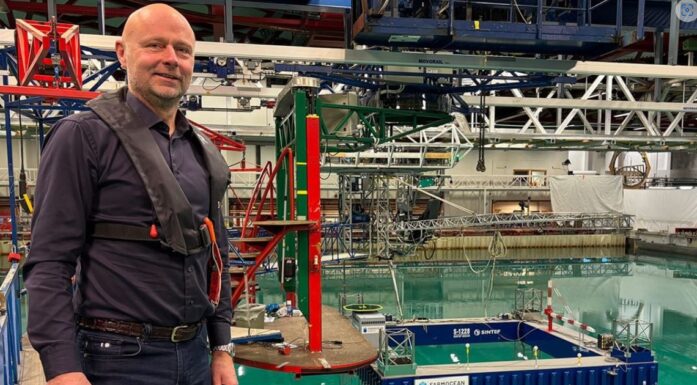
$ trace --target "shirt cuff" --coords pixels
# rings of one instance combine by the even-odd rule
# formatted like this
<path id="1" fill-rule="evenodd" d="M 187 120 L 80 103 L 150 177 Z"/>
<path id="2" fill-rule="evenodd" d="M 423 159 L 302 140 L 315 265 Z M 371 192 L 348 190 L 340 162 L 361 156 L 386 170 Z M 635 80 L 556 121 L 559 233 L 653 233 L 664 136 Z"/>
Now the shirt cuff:
<path id="1" fill-rule="evenodd" d="M 45 376 L 47 381 L 61 374 L 72 372 L 83 372 L 80 356 L 75 345 L 71 343 L 58 343 L 43 348 L 39 353 Z"/>
<path id="2" fill-rule="evenodd" d="M 209 344 L 211 347 L 225 345 L 229 344 L 231 341 L 231 333 L 230 329 L 231 325 L 226 322 L 208 322 L 207 325 L 208 336 L 209 340 Z"/>

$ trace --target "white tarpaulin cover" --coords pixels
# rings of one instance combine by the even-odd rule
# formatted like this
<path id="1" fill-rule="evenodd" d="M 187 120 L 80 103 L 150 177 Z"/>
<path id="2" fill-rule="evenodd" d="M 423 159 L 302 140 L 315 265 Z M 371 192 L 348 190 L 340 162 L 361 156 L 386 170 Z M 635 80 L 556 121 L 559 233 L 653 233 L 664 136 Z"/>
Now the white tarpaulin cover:
<path id="1" fill-rule="evenodd" d="M 622 176 L 606 175 L 565 175 L 549 177 L 552 208 L 554 212 L 563 213 L 577 212 L 582 213 L 606 213 L 610 212 L 623 213 L 623 183 Z"/>
<path id="2" fill-rule="evenodd" d="M 624 198 L 624 213 L 635 216 L 634 227 L 646 229 L 650 231 L 663 231 L 674 232 L 675 227 L 697 227 L 697 189 L 684 190 L 674 189 L 649 189 L 647 190 L 626 190 Z"/>

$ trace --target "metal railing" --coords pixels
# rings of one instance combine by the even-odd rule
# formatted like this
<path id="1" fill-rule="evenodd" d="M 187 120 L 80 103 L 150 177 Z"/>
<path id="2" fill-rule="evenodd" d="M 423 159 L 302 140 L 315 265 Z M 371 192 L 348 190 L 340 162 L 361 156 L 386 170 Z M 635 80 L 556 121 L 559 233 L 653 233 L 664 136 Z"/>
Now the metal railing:
<path id="1" fill-rule="evenodd" d="M 477 174 L 467 175 L 454 174 L 441 176 L 437 178 L 445 178 L 444 182 L 439 185 L 422 187 L 427 190 L 435 189 L 461 191 L 474 190 L 502 190 L 506 191 L 515 190 L 535 190 L 548 191 L 550 187 L 550 178 L 554 175 L 481 175 Z M 697 186 L 697 178 L 649 177 L 641 188 L 662 187 Z M 232 173 L 232 181 L 231 186 L 236 189 L 245 190 L 252 189 L 256 183 L 256 174 L 250 173 Z M 339 188 L 338 184 L 332 181 L 328 182 L 323 181 L 322 190 L 335 190 Z M 392 190 L 400 187 L 396 180 L 392 179 L 388 182 Z"/>
<path id="2" fill-rule="evenodd" d="M 21 309 L 20 294 L 19 263 L 13 263 L 0 287 L 0 334 L 2 337 L 0 340 L 0 346 L 2 353 L 0 360 L 2 364 L 2 385 L 13 385 L 19 383 L 19 374 L 18 367 L 20 363 L 21 339 Z"/>
<path id="3" fill-rule="evenodd" d="M 384 375 L 414 373 L 416 368 L 415 351 L 415 336 L 413 332 L 408 329 L 404 328 L 402 329 L 393 329 L 381 330 L 378 352 L 377 366 L 380 372 Z"/>
<path id="4" fill-rule="evenodd" d="M 356 258 L 365 253 L 370 247 L 370 223 L 345 224 L 339 223 L 322 224 L 322 256 L 332 256 L 332 261 L 338 261 L 343 258 Z"/>
<path id="5" fill-rule="evenodd" d="M 587 258 L 580 258 L 562 262 L 556 261 L 527 261 L 499 262 L 505 265 L 507 269 L 495 269 L 493 273 L 496 277 L 501 277 L 505 279 L 515 279 L 533 276 L 547 276 L 553 278 L 588 277 L 603 277 L 628 276 L 632 274 L 632 266 L 628 261 L 594 260 Z M 399 273 L 407 274 L 412 279 L 432 278 L 440 280 L 444 279 L 481 280 L 482 274 L 491 274 L 491 268 L 481 273 L 473 272 L 469 265 L 465 263 L 419 261 L 411 263 L 399 263 Z M 367 264 L 363 265 L 354 265 L 347 268 L 340 266 L 327 266 L 323 268 L 323 280 L 343 280 L 347 278 L 378 279 L 389 277 L 391 273 L 386 264 Z M 485 265 L 483 260 L 474 265 L 480 268 Z"/>
<path id="6" fill-rule="evenodd" d="M 481 190 L 485 189 L 490 190 L 530 189 L 549 190 L 549 176 L 545 175 L 478 175 L 447 175 L 443 177 L 447 179 L 440 189 L 449 190 Z"/>
<path id="7" fill-rule="evenodd" d="M 388 223 L 385 227 L 390 231 L 437 230 L 447 229 L 476 228 L 508 229 L 513 228 L 552 229 L 596 230 L 628 231 L 632 229 L 632 217 L 628 215 L 613 213 L 590 214 L 576 213 L 543 213 L 515 214 L 482 214 L 458 217 L 450 217 L 428 220 L 397 222 Z"/>
<path id="8" fill-rule="evenodd" d="M 614 320 L 612 326 L 612 332 L 614 341 L 619 345 L 618 348 L 624 352 L 625 357 L 630 357 L 633 353 L 652 350 L 653 332 L 653 323 L 637 319 L 631 320 Z"/>
<path id="9" fill-rule="evenodd" d="M 680 178 L 658 177 L 651 177 L 646 179 L 645 183 L 643 185 L 644 188 L 659 187 L 664 187 L 668 188 L 671 187 L 676 188 L 684 186 L 692 186 L 693 188 L 697 188 L 697 178 Z"/>

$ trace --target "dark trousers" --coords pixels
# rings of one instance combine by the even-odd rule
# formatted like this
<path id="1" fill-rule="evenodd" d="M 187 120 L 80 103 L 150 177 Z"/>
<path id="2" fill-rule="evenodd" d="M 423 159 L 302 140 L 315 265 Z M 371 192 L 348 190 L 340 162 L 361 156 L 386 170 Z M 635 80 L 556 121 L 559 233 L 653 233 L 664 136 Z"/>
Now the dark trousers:
<path id="1" fill-rule="evenodd" d="M 194 338 L 188 341 L 176 343 L 160 340 L 152 340 L 83 329 L 78 331 L 77 341 L 81 351 L 83 371 L 92 385 L 211 385 L 211 377 L 205 325 Z"/>

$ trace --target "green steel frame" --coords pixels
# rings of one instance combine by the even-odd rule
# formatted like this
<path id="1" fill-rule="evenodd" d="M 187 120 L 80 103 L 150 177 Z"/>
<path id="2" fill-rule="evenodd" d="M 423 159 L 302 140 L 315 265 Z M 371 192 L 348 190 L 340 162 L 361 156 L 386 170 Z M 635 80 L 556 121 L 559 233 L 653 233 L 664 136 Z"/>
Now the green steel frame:
<path id="1" fill-rule="evenodd" d="M 319 199 L 320 179 L 319 170 L 320 152 L 350 152 L 363 151 L 380 144 L 399 140 L 408 135 L 432 127 L 436 127 L 450 122 L 454 119 L 446 113 L 427 111 L 394 110 L 360 106 L 323 103 L 316 95 L 316 88 L 309 86 L 297 86 L 280 99 L 291 108 L 276 109 L 276 154 L 278 158 L 284 149 L 289 148 L 294 154 L 295 164 L 284 163 L 276 176 L 278 219 L 321 220 Z M 288 300 L 300 309 L 308 320 L 310 328 L 310 351 L 321 351 L 321 258 L 319 246 L 321 241 L 318 229 L 287 234 L 277 249 L 280 271 L 284 271 L 285 262 L 289 259 L 295 260 L 296 272 L 281 274 L 280 278 Z M 286 203 L 289 198 L 284 187 L 288 184 L 289 167 L 294 167 L 296 179 L 295 186 L 296 212 L 291 214 Z M 328 124 L 321 112 L 336 109 L 347 111 L 336 124 Z M 338 134 L 354 116 L 358 123 L 349 135 Z M 394 135 L 392 126 L 411 127 Z"/>
<path id="2" fill-rule="evenodd" d="M 431 111 L 399 110 L 361 106 L 326 103 L 319 99 L 315 99 L 316 110 L 320 118 L 321 152 L 357 152 L 367 150 L 377 145 L 394 141 L 431 127 L 435 127 L 452 122 L 454 118 L 447 113 Z M 333 124 L 328 123 L 323 117 L 324 110 L 345 110 L 343 118 Z M 338 134 L 354 116 L 362 126 L 349 136 L 342 136 Z M 390 126 L 406 126 L 411 128 L 396 135 L 391 133 Z"/>

